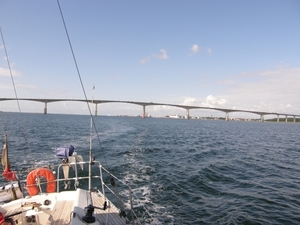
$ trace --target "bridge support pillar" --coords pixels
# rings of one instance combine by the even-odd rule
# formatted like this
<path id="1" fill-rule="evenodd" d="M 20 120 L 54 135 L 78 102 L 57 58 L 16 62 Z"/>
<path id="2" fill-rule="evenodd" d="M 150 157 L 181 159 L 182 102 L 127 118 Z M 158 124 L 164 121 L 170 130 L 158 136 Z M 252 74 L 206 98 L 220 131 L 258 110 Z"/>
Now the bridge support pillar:
<path id="1" fill-rule="evenodd" d="M 95 106 L 95 116 L 97 116 L 97 110 L 98 112 L 97 105 L 99 104 L 95 103 L 94 102 Z"/>
<path id="2" fill-rule="evenodd" d="M 147 106 L 143 105 L 143 111 L 142 118 L 146 118 L 146 107 Z"/>
<path id="3" fill-rule="evenodd" d="M 286 115 L 286 119 L 285 121 L 287 124 L 288 119 Z"/>
<path id="4" fill-rule="evenodd" d="M 260 122 L 264 122 L 264 115 L 261 115 L 260 120 Z"/>
<path id="5" fill-rule="evenodd" d="M 186 112 L 186 118 L 188 121 L 190 116 L 189 115 L 189 109 L 187 109 Z"/>
<path id="6" fill-rule="evenodd" d="M 227 112 L 226 111 L 225 117 L 225 121 L 228 121 L 229 117 L 229 113 Z"/>
<path id="7" fill-rule="evenodd" d="M 45 102 L 44 109 L 44 114 L 47 114 L 47 102 Z"/>
<path id="8" fill-rule="evenodd" d="M 279 115 L 277 115 L 277 122 L 279 122 Z"/>

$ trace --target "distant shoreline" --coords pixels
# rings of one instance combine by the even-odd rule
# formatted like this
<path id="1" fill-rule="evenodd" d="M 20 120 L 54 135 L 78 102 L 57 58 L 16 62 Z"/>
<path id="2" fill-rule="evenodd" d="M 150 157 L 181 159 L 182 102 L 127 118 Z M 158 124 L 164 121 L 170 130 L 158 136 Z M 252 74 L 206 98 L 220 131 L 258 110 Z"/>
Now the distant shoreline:
<path id="1" fill-rule="evenodd" d="M 225 117 L 212 117 L 214 116 L 206 117 L 195 116 L 191 116 L 190 115 L 189 120 L 208 120 L 221 121 L 225 121 Z M 168 115 L 164 116 L 148 116 L 142 119 L 156 118 L 161 119 L 175 119 L 186 120 L 186 116 L 184 116 L 180 115 L 176 117 Z M 22 114 L 41 114 L 46 116 L 49 115 L 64 115 L 85 116 L 90 116 L 87 114 L 75 114 L 55 113 L 51 113 L 45 114 L 38 112 L 22 112 Z M 260 119 L 248 118 L 229 118 L 228 121 L 249 122 L 261 122 Z M 104 115 L 98 115 L 93 117 L 125 117 L 138 118 L 142 118 L 142 116 L 140 115 L 115 115 L 108 114 Z M 273 122 L 277 123 L 277 118 L 273 118 L 269 119 L 265 119 L 264 122 Z M 292 118 L 287 118 L 287 123 L 294 123 L 294 119 Z M 284 118 L 279 118 L 279 122 L 282 123 L 286 123 L 286 119 Z M 0 111 L 0 113 L 20 113 L 18 112 Z M 296 118 L 295 123 L 300 123 L 300 118 Z"/>

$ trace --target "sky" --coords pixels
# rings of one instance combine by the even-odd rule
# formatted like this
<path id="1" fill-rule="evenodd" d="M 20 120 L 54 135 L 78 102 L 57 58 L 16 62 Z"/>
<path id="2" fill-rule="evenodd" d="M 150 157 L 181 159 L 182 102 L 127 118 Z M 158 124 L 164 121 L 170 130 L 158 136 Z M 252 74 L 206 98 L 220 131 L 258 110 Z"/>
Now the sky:
<path id="1" fill-rule="evenodd" d="M 295 114 L 300 116 L 300 0 L 226 0 L 222 1 L 206 0 L 132 0 L 128 1 L 104 0 L 60 0 L 60 3 L 81 78 L 88 99 L 151 102 L 259 111 Z M 57 4 L 56 0 L 0 0 L 0 23 L 9 59 L 18 98 L 61 98 L 84 99 L 84 95 Z M 15 94 L 2 40 L 0 40 L 0 98 L 14 98 Z M 98 115 L 142 115 L 142 106 L 120 103 L 98 104 Z M 48 103 L 48 113 L 81 114 L 88 114 L 87 104 L 77 102 Z M 147 113 L 152 116 L 185 115 L 185 110 L 176 107 L 158 106 L 146 107 Z M 44 104 L 30 101 L 19 101 L 22 112 L 43 112 Z M 190 116 L 225 116 L 222 112 L 207 110 L 190 110 Z M 17 101 L 0 101 L 0 111 L 18 111 Z M 232 117 L 247 117 L 260 118 L 254 114 L 231 113 Z"/>

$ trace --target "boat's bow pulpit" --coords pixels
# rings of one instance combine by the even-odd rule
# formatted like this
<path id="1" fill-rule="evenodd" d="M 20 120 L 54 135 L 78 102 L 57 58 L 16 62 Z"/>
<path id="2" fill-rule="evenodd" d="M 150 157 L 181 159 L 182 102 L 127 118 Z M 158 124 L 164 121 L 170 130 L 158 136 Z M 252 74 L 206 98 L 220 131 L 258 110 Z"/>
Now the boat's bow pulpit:
<path id="1" fill-rule="evenodd" d="M 65 179 L 64 184 L 65 184 L 64 189 L 70 189 L 69 173 L 69 168 L 70 166 L 74 169 L 76 178 L 74 185 L 76 189 L 79 184 L 77 170 L 77 163 L 82 162 L 83 162 L 83 159 L 81 155 L 77 155 L 76 151 L 75 153 L 75 148 L 73 145 L 69 145 L 71 146 L 57 148 L 56 151 L 56 156 L 60 159 L 61 159 L 63 165 L 63 169 L 64 179 Z M 83 164 L 80 164 L 81 169 L 83 170 Z"/>

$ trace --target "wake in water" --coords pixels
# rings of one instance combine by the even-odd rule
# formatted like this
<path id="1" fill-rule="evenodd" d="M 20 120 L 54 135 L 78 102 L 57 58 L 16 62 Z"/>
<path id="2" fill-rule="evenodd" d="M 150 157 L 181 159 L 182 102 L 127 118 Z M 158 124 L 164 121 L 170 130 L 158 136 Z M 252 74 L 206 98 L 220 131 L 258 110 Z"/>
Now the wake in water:
<path id="1" fill-rule="evenodd" d="M 125 183 L 130 184 L 136 195 L 142 199 L 134 204 L 144 224 L 299 224 L 300 186 L 300 144 L 298 136 L 300 132 L 299 124 L 287 124 L 231 122 L 211 121 L 192 121 L 165 119 L 110 117 L 97 117 L 97 123 L 103 124 L 101 132 L 103 148 L 108 152 L 107 157 L 108 164 L 112 166 L 111 171 L 120 175 Z M 84 143 L 89 134 L 89 127 L 83 126 L 88 118 L 84 116 L 27 114 L 27 121 L 30 125 L 33 139 L 43 139 L 42 144 L 37 145 L 33 142 L 32 147 L 38 163 L 45 164 L 52 164 L 55 159 L 53 148 L 67 144 L 74 144 L 79 152 L 89 148 Z M 10 151 L 17 156 L 12 163 L 17 171 L 27 170 L 29 166 L 23 156 L 24 146 L 21 146 L 22 140 L 18 139 L 19 135 L 12 135 Z M 19 132 L 16 126 L 6 118 L 13 116 L 7 112 L 0 116 L 0 123 L 6 125 L 1 127 L 0 136 L 9 130 L 14 134 Z M 50 123 L 54 127 L 70 127 L 75 120 L 78 124 L 76 128 L 68 130 L 69 134 L 73 137 L 74 143 L 70 143 L 67 136 L 60 136 L 45 125 Z M 102 152 L 96 150 L 95 155 L 96 159 L 102 161 Z M 41 161 L 45 154 L 49 154 L 49 161 Z M 144 207 L 149 211 L 152 217 L 147 217 Z M 121 195 L 127 191 L 120 190 Z"/>

